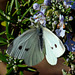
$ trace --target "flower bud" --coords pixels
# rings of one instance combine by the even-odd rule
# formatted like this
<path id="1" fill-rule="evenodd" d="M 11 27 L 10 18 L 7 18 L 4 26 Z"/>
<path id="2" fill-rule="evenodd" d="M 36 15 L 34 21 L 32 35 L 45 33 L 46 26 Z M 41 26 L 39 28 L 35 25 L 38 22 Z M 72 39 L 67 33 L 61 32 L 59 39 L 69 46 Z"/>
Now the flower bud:
<path id="1" fill-rule="evenodd" d="M 44 0 L 44 5 L 49 6 L 51 4 L 51 0 Z"/>
<path id="2" fill-rule="evenodd" d="M 36 10 L 40 10 L 40 5 L 38 3 L 34 3 L 33 5 L 33 9 Z"/>

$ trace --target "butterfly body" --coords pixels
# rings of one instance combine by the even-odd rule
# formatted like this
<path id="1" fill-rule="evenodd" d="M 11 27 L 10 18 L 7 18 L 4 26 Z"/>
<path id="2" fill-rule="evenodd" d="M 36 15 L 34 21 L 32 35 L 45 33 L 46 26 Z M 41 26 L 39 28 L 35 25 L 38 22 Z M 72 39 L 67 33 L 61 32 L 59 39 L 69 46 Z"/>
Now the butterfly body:
<path id="1" fill-rule="evenodd" d="M 57 61 L 57 58 L 61 56 L 65 51 L 65 47 L 64 46 L 58 37 L 48 29 L 44 27 L 40 26 L 41 27 L 34 28 L 26 31 L 18 37 L 15 39 L 14 40 L 10 45 L 7 50 L 7 53 L 13 57 L 16 58 L 20 59 L 24 59 L 25 63 L 30 66 L 36 65 L 37 64 L 43 60 L 45 55 L 46 57 L 46 58 L 49 64 L 54 65 L 56 65 Z"/>

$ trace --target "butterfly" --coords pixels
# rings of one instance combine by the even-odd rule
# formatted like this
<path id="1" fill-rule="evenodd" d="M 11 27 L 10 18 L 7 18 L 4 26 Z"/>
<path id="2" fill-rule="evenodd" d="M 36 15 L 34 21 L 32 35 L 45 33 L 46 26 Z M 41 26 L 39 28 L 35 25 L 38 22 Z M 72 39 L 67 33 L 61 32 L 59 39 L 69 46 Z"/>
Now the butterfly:
<path id="1" fill-rule="evenodd" d="M 26 65 L 27 64 L 29 66 L 37 65 L 39 63 L 43 60 L 46 55 L 46 60 L 47 60 L 49 64 L 54 65 L 58 64 L 57 63 L 57 58 L 61 56 L 65 51 L 65 48 L 61 40 L 52 32 L 47 28 L 42 26 L 39 27 L 36 27 L 28 30 L 26 31 L 22 34 L 12 41 L 7 50 L 7 53 L 12 57 L 20 59 L 24 59 Z"/>

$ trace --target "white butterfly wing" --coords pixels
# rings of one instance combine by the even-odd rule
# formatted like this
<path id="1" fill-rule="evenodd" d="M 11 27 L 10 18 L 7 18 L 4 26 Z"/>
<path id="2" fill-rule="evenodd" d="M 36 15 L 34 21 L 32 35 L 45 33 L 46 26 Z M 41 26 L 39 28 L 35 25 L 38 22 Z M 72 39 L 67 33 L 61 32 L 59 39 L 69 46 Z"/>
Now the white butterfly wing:
<path id="1" fill-rule="evenodd" d="M 53 33 L 48 29 L 43 27 L 43 38 L 45 42 L 46 52 L 46 58 L 49 64 L 50 62 L 51 65 L 55 65 L 57 62 L 57 57 L 59 57 L 65 52 L 65 48 L 63 44 L 59 38 Z"/>
<path id="2" fill-rule="evenodd" d="M 36 27 L 35 29 L 32 29 L 28 30 L 14 40 L 10 45 L 7 50 L 7 53 L 13 57 L 20 59 L 24 59 L 25 63 L 30 66 L 35 65 L 42 61 L 44 57 L 44 53 L 42 51 L 41 53 L 40 46 L 39 40 L 40 42 L 38 34 Z"/>

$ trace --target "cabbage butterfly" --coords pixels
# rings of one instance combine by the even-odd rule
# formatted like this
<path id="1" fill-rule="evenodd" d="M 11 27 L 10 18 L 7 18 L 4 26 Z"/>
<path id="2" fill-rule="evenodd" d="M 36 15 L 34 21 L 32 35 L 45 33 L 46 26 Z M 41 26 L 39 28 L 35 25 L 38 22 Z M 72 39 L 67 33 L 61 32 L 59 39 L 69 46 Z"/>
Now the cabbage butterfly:
<path id="1" fill-rule="evenodd" d="M 48 29 L 44 27 L 40 26 L 40 28 L 38 27 L 39 28 L 35 28 L 28 30 L 15 39 L 9 46 L 7 50 L 7 53 L 11 56 L 15 58 L 22 59 L 24 59 L 25 63 L 30 66 L 36 65 L 37 64 L 43 60 L 45 55 L 46 57 L 46 58 L 49 64 L 54 65 L 56 65 L 57 61 L 57 58 L 61 56 L 65 51 L 65 48 L 63 44 L 59 38 L 53 33 Z"/>

